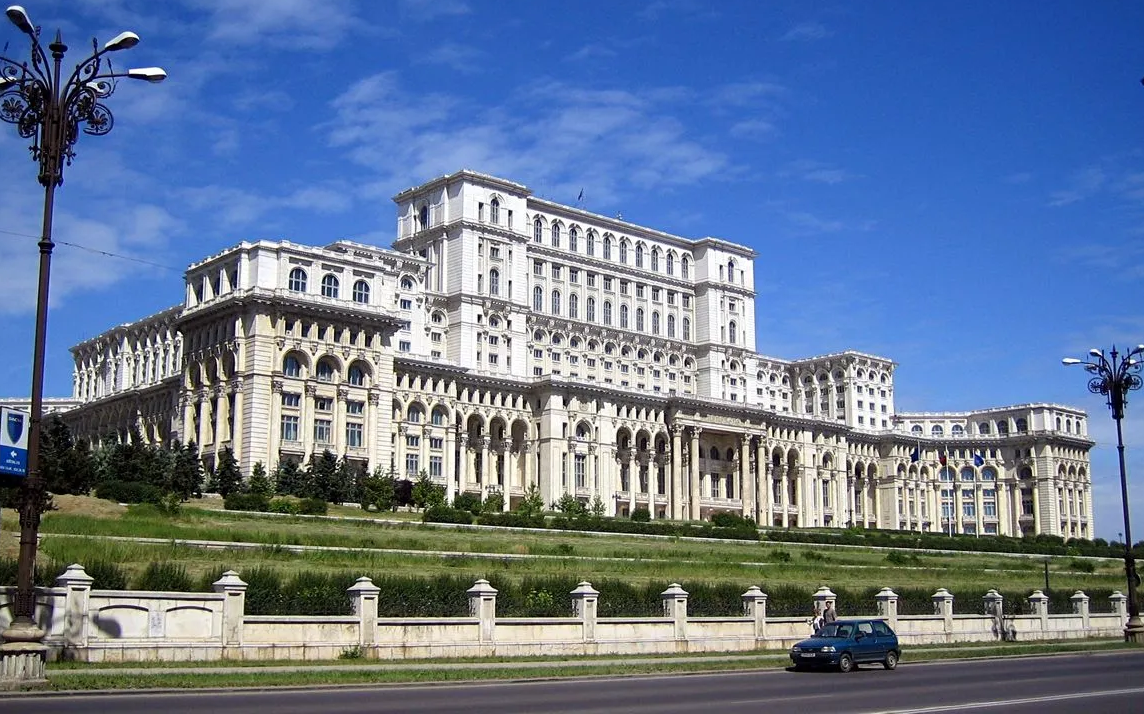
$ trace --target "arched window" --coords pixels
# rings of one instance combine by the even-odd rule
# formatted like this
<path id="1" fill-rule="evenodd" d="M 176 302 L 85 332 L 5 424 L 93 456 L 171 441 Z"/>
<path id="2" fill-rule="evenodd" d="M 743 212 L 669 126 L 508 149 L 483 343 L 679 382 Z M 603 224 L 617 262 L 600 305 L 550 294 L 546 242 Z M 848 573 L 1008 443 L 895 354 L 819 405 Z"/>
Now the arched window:
<path id="1" fill-rule="evenodd" d="M 960 477 L 961 481 L 966 482 L 971 482 L 975 481 L 976 475 L 974 471 L 971 467 L 966 466 L 961 469 L 960 473 Z"/>
<path id="2" fill-rule="evenodd" d="M 304 293 L 307 289 L 307 274 L 302 268 L 295 268 L 289 273 L 288 288 L 290 291 Z"/>
<path id="3" fill-rule="evenodd" d="M 405 276 L 400 280 L 400 286 L 402 290 L 412 290 L 414 287 L 414 282 L 411 277 Z"/>
<path id="4" fill-rule="evenodd" d="M 620 305 L 620 328 L 628 328 L 629 318 L 629 309 L 627 305 Z"/>
<path id="5" fill-rule="evenodd" d="M 978 424 L 978 430 L 979 434 L 986 435 L 991 434 L 991 428 L 989 422 L 982 422 Z"/>
<path id="6" fill-rule="evenodd" d="M 588 297 L 586 300 L 586 312 L 585 319 L 589 322 L 595 322 L 596 303 L 594 298 Z"/>
<path id="7" fill-rule="evenodd" d="M 537 243 L 542 243 L 543 238 L 542 237 L 543 225 L 542 221 L 539 217 L 534 220 L 534 230 L 533 241 Z"/>
<path id="8" fill-rule="evenodd" d="M 594 256 L 595 250 L 595 235 L 592 231 L 588 231 L 586 235 L 586 254 L 590 256 Z"/>
<path id="9" fill-rule="evenodd" d="M 296 378 L 301 376 L 301 363 L 294 355 L 288 355 L 283 362 L 283 376 Z"/>
<path id="10" fill-rule="evenodd" d="M 643 308 L 637 308 L 636 313 L 636 327 L 637 331 L 643 332 L 645 328 L 645 312 Z"/>
<path id="11" fill-rule="evenodd" d="M 916 424 L 911 427 L 911 433 L 919 435 L 923 433 L 923 426 Z"/>
<path id="12" fill-rule="evenodd" d="M 553 290 L 551 293 L 551 313 L 558 316 L 561 312 L 561 293 L 557 290 Z"/>
<path id="13" fill-rule="evenodd" d="M 603 240 L 603 254 L 602 256 L 604 260 L 611 260 L 611 240 L 609 236 L 605 236 Z"/>
<path id="14" fill-rule="evenodd" d="M 996 481 L 996 470 L 991 467 L 986 467 L 982 470 L 981 477 L 981 481 Z"/>
<path id="15" fill-rule="evenodd" d="M 552 247 L 560 247 L 561 239 L 561 229 L 560 224 L 553 222 L 551 229 L 551 243 Z"/>
<path id="16" fill-rule="evenodd" d="M 668 315 L 667 320 L 667 336 L 670 338 L 675 338 L 676 330 L 676 320 L 674 315 Z"/>
<path id="17" fill-rule="evenodd" d="M 1022 418 L 1018 418 L 1015 423 L 1017 433 L 1022 433 L 1027 432 L 1028 428 L 1026 419 Z"/>
<path id="18" fill-rule="evenodd" d="M 681 277 L 685 279 L 689 279 L 690 266 L 690 262 L 688 256 L 684 256 L 681 261 Z"/>
<path id="19" fill-rule="evenodd" d="M 339 293 L 339 280 L 334 274 L 328 274 L 323 276 L 321 284 L 321 293 L 323 297 L 333 298 L 337 298 Z"/>
<path id="20" fill-rule="evenodd" d="M 735 282 L 735 264 L 734 260 L 729 260 L 727 264 L 727 278 L 728 282 Z"/>
<path id="21" fill-rule="evenodd" d="M 682 319 L 682 339 L 688 342 L 691 338 L 691 325 L 690 320 L 687 316 Z"/>
<path id="22" fill-rule="evenodd" d="M 728 340 L 729 344 L 736 344 L 737 338 L 737 325 L 735 321 L 731 321 L 728 326 Z"/>
<path id="23" fill-rule="evenodd" d="M 653 311 L 652 315 L 651 330 L 653 335 L 660 335 L 660 313 L 657 311 Z"/>
<path id="24" fill-rule="evenodd" d="M 499 291 L 500 279 L 499 270 L 495 269 L 491 269 L 489 275 L 489 294 L 495 296 L 499 295 Z"/>
<path id="25" fill-rule="evenodd" d="M 643 268 L 644 264 L 644 248 L 642 244 L 637 244 L 635 250 L 635 267 Z"/>
<path id="26" fill-rule="evenodd" d="M 579 234 L 577 229 L 574 227 L 569 230 L 569 250 L 575 252 L 578 250 L 578 244 Z"/>
<path id="27" fill-rule="evenodd" d="M 347 375 L 347 380 L 350 385 L 355 386 L 365 386 L 365 372 L 359 365 L 355 364 L 349 368 Z"/>
<path id="28" fill-rule="evenodd" d="M 499 214 L 500 204 L 499 199 L 494 197 L 490 202 L 490 221 L 494 224 L 499 224 Z"/>
<path id="29" fill-rule="evenodd" d="M 623 264 L 627 264 L 628 254 L 628 244 L 626 240 L 621 240 L 619 246 L 619 262 Z"/>
<path id="30" fill-rule="evenodd" d="M 962 436 L 964 433 L 964 429 L 961 424 L 956 424 L 951 427 L 951 435 L 956 436 Z"/>
<path id="31" fill-rule="evenodd" d="M 335 381 L 336 375 L 336 371 L 332 362 L 327 359 L 323 359 L 318 362 L 316 376 L 319 382 L 331 382 Z"/>
<path id="32" fill-rule="evenodd" d="M 669 276 L 674 274 L 674 268 L 675 258 L 674 253 L 668 252 L 666 259 L 666 272 Z"/>
<path id="33" fill-rule="evenodd" d="M 578 319 L 578 294 L 572 293 L 569 297 L 569 317 L 571 318 Z"/>
<path id="34" fill-rule="evenodd" d="M 654 248 L 651 252 L 651 263 L 650 270 L 658 272 L 659 270 L 659 252 L 658 248 Z"/>
<path id="35" fill-rule="evenodd" d="M 535 286 L 533 294 L 533 309 L 538 312 L 543 311 L 543 289 L 539 286 Z"/>
<path id="36" fill-rule="evenodd" d="M 936 424 L 931 427 L 931 436 L 940 436 L 944 434 L 944 430 L 942 426 Z"/>
<path id="37" fill-rule="evenodd" d="M 612 303 L 609 301 L 605 301 L 603 304 L 603 324 L 610 326 L 612 323 Z"/>
<path id="38" fill-rule="evenodd" d="M 369 304 L 370 294 L 370 285 L 364 280 L 359 280 L 354 283 L 352 296 L 355 303 Z"/>
<path id="39" fill-rule="evenodd" d="M 1009 426 L 1007 421 L 1003 420 L 999 420 L 997 423 L 997 430 L 999 435 L 1008 435 L 1009 431 Z"/>
<path id="40" fill-rule="evenodd" d="M 441 426 L 445 425 L 446 415 L 444 411 L 439 407 L 432 412 L 431 419 L 432 425 L 437 426 Z"/>
<path id="41" fill-rule="evenodd" d="M 1055 424 L 1056 428 L 1057 431 L 1061 431 L 1062 427 L 1062 421 L 1061 417 L 1057 416 L 1055 420 Z M 1071 432 L 1071 427 L 1070 430 Z"/>
<path id="42" fill-rule="evenodd" d="M 414 404 L 409 407 L 407 414 L 407 421 L 410 423 L 421 423 L 423 414 L 422 408 L 418 405 Z"/>
<path id="43" fill-rule="evenodd" d="M 419 227 L 423 230 L 429 227 L 429 209 L 427 205 L 422 205 L 419 210 L 418 216 L 419 220 Z"/>

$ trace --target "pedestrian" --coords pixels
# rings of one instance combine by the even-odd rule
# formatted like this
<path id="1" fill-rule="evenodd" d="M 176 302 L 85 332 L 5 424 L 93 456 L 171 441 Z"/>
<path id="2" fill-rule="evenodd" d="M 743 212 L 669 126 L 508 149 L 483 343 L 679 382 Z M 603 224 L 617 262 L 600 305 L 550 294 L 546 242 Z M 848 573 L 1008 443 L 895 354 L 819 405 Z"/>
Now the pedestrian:
<path id="1" fill-rule="evenodd" d="M 812 613 L 812 617 L 808 620 L 808 624 L 811 628 L 813 633 L 817 634 L 824 624 L 823 620 L 823 616 L 816 608 Z"/>
<path id="2" fill-rule="evenodd" d="M 832 623 L 837 619 L 835 611 L 833 607 L 833 603 L 828 601 L 822 614 L 822 624 L 824 625 Z"/>

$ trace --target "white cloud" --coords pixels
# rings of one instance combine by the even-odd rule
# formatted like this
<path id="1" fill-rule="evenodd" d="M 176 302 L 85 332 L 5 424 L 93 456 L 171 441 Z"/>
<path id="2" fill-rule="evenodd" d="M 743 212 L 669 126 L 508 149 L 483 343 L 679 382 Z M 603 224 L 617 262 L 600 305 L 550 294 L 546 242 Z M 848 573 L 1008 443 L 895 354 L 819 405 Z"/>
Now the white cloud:
<path id="1" fill-rule="evenodd" d="M 415 56 L 414 61 L 419 63 L 443 65 L 462 73 L 474 73 L 480 70 L 479 62 L 484 53 L 475 48 L 450 42 L 446 42 L 427 52 Z"/>
<path id="2" fill-rule="evenodd" d="M 1055 207 L 1066 206 L 1089 198 L 1097 194 L 1107 184 L 1108 176 L 1104 168 L 1099 166 L 1092 166 L 1078 172 L 1072 177 L 1069 188 L 1053 192 L 1050 196 L 1049 205 Z"/>
<path id="3" fill-rule="evenodd" d="M 230 45 L 268 44 L 310 50 L 324 50 L 332 47 L 352 32 L 364 29 L 366 23 L 356 12 L 354 0 L 324 0 L 321 4 L 310 0 L 186 0 L 192 7 L 206 11 L 210 16 L 207 39 Z"/>
<path id="4" fill-rule="evenodd" d="M 729 130 L 731 135 L 738 138 L 768 138 L 773 136 L 778 133 L 777 127 L 772 122 L 762 119 L 748 119 L 733 124 Z"/>
<path id="5" fill-rule="evenodd" d="M 462 0 L 400 0 L 399 5 L 403 16 L 409 19 L 425 22 L 445 16 L 469 15 L 472 11 L 470 5 Z"/>
<path id="6" fill-rule="evenodd" d="M 581 61 L 593 59 L 608 58 L 614 57 L 619 53 L 613 48 L 605 45 L 592 43 L 582 46 L 582 47 L 566 57 L 567 61 Z"/>
<path id="7" fill-rule="evenodd" d="M 780 38 L 783 41 L 810 41 L 823 39 L 833 35 L 825 26 L 820 23 L 814 22 L 804 22 L 795 25 Z"/>
<path id="8" fill-rule="evenodd" d="M 840 168 L 835 167 L 816 161 L 803 159 L 792 162 L 786 165 L 778 174 L 780 178 L 792 178 L 831 185 L 858 178 L 859 176 Z"/>

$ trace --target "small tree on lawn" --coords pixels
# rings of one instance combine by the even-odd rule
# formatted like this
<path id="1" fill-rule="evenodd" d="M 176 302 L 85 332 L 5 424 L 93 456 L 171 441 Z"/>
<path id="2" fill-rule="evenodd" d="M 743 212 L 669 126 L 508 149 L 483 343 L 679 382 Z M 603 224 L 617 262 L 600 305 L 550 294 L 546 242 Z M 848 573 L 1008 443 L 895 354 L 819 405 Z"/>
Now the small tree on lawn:
<path id="1" fill-rule="evenodd" d="M 218 463 L 214 472 L 214 483 L 216 492 L 225 497 L 233 493 L 243 492 L 245 485 L 232 450 L 229 446 L 220 451 Z"/>
<path id="2" fill-rule="evenodd" d="M 181 447 L 176 443 L 172 448 L 173 461 L 166 486 L 168 491 L 177 494 L 184 500 L 201 495 L 201 489 L 203 478 L 202 462 L 199 457 L 197 447 L 194 442 L 190 442 Z"/>
<path id="3" fill-rule="evenodd" d="M 261 461 L 254 463 L 248 485 L 248 489 L 251 493 L 269 498 L 275 493 L 275 488 Z"/>
<path id="4" fill-rule="evenodd" d="M 412 496 L 413 505 L 422 508 L 429 508 L 434 506 L 443 505 L 445 500 L 445 493 L 443 488 L 433 483 L 424 469 L 419 473 L 418 478 L 413 487 Z"/>
<path id="5" fill-rule="evenodd" d="M 557 501 L 552 504 L 553 509 L 572 517 L 577 517 L 586 515 L 587 511 L 583 503 L 570 493 L 564 493 Z"/>
<path id="6" fill-rule="evenodd" d="M 491 491 L 486 497 L 481 508 L 485 512 L 499 512 L 504 509 L 505 497 L 501 491 Z"/>
<path id="7" fill-rule="evenodd" d="M 522 516 L 530 518 L 542 516 L 545 510 L 542 496 L 538 485 L 534 483 L 528 486 L 524 492 L 523 497 L 516 507 L 515 512 Z"/>
<path id="8" fill-rule="evenodd" d="M 277 466 L 274 480 L 278 494 L 297 496 L 301 497 L 305 495 L 307 478 L 306 474 L 293 459 L 283 459 Z"/>
<path id="9" fill-rule="evenodd" d="M 397 480 L 394 471 L 386 472 L 378 465 L 370 475 L 364 477 L 361 482 L 360 502 L 363 510 L 367 510 L 371 507 L 379 512 L 391 511 L 398 507 L 396 489 Z"/>

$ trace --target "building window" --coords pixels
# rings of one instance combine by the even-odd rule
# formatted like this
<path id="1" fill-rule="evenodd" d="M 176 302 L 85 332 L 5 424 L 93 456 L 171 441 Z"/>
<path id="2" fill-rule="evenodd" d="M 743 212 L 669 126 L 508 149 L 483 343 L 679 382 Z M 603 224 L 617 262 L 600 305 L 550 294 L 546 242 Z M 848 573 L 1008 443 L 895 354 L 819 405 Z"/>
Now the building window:
<path id="1" fill-rule="evenodd" d="M 533 274 L 537 276 L 543 276 L 544 272 L 544 262 L 540 260 L 533 260 Z"/>
<path id="2" fill-rule="evenodd" d="M 297 393 L 289 393 L 283 392 L 281 401 L 283 407 L 300 407 L 301 395 Z"/>
<path id="3" fill-rule="evenodd" d="M 494 224 L 499 224 L 499 215 L 500 203 L 497 198 L 493 198 L 490 202 L 489 207 L 490 222 Z"/>
<path id="4" fill-rule="evenodd" d="M 533 310 L 539 312 L 543 310 L 543 289 L 539 286 L 535 286 L 533 294 Z"/>
<path id="5" fill-rule="evenodd" d="M 669 252 L 666 258 L 666 272 L 669 276 L 674 274 L 674 267 L 675 259 L 674 254 Z"/>
<path id="6" fill-rule="evenodd" d="M 405 353 L 411 352 L 411 342 L 407 340 L 400 340 L 399 343 L 399 351 Z"/>
<path id="7" fill-rule="evenodd" d="M 684 256 L 681 261 L 681 277 L 685 279 L 689 278 L 690 267 L 690 263 L 688 257 Z"/>
<path id="8" fill-rule="evenodd" d="M 536 243 L 542 243 L 542 236 L 543 226 L 542 221 L 539 217 L 534 220 L 534 228 L 533 241 Z"/>
<path id="9" fill-rule="evenodd" d="M 730 321 L 728 328 L 728 342 L 731 344 L 736 344 L 737 338 L 737 325 L 735 321 Z"/>
<path id="10" fill-rule="evenodd" d="M 283 374 L 287 377 L 301 377 L 301 365 L 299 360 L 293 355 L 289 355 L 284 359 L 283 366 Z"/>
<path id="11" fill-rule="evenodd" d="M 551 294 L 551 311 L 553 315 L 559 315 L 561 311 L 561 293 L 557 290 L 553 290 Z"/>
<path id="12" fill-rule="evenodd" d="M 406 453 L 406 460 L 405 469 L 406 477 L 410 480 L 416 480 L 419 473 L 419 454 L 415 453 Z"/>
<path id="13" fill-rule="evenodd" d="M 604 260 L 611 260 L 611 239 L 606 235 L 603 240 L 603 251 L 602 256 Z"/>
<path id="14" fill-rule="evenodd" d="M 629 309 L 627 305 L 621 305 L 620 310 L 620 327 L 625 329 L 628 328 L 629 318 Z"/>
<path id="15" fill-rule="evenodd" d="M 365 404 L 363 401 L 351 400 L 346 403 L 347 415 L 360 415 L 364 414 L 364 408 Z"/>
<path id="16" fill-rule="evenodd" d="M 571 318 L 578 319 L 578 296 L 574 293 L 569 295 L 569 311 L 568 316 Z"/>
<path id="17" fill-rule="evenodd" d="M 348 369 L 347 380 L 351 386 L 364 386 L 365 382 L 365 372 L 361 367 L 355 364 Z"/>
<path id="18" fill-rule="evenodd" d="M 590 256 L 594 256 L 595 250 L 595 234 L 590 231 L 586 235 L 586 254 Z"/>
<path id="19" fill-rule="evenodd" d="M 660 335 L 660 315 L 658 311 L 653 311 L 652 316 L 651 330 L 653 335 Z"/>
<path id="20" fill-rule="evenodd" d="M 332 422 L 327 419 L 316 419 L 314 423 L 314 438 L 316 443 L 323 444 L 329 444 L 331 441 L 331 432 Z"/>
<path id="21" fill-rule="evenodd" d="M 628 244 L 626 240 L 621 240 L 619 246 L 619 262 L 623 264 L 627 264 L 628 254 Z"/>
<path id="22" fill-rule="evenodd" d="M 368 305 L 370 297 L 370 285 L 364 280 L 359 280 L 354 283 L 352 297 L 354 302 Z"/>
<path id="23" fill-rule="evenodd" d="M 670 338 L 675 338 L 676 334 L 676 320 L 674 315 L 668 315 L 667 320 L 667 336 Z"/>
<path id="24" fill-rule="evenodd" d="M 644 249 L 642 244 L 637 244 L 635 251 L 635 267 L 640 268 L 644 268 Z"/>
<path id="25" fill-rule="evenodd" d="M 551 229 L 551 246 L 559 249 L 561 241 L 561 226 L 557 223 L 553 223 Z"/>
<path id="26" fill-rule="evenodd" d="M 408 298 L 401 298 L 399 301 L 399 308 L 402 310 L 412 310 L 412 300 Z"/>
<path id="27" fill-rule="evenodd" d="M 688 342 L 691 338 L 691 327 L 689 318 L 684 317 L 682 321 L 682 339 Z"/>
<path id="28" fill-rule="evenodd" d="M 643 332 L 645 328 L 645 313 L 643 308 L 637 308 L 636 313 L 636 328 L 638 332 Z"/>
<path id="29" fill-rule="evenodd" d="M 431 479 L 439 480 L 443 478 L 443 458 L 440 456 L 429 456 L 429 475 Z"/>
<path id="30" fill-rule="evenodd" d="M 610 301 L 605 301 L 603 304 L 603 324 L 610 326 L 612 323 L 612 305 Z"/>
<path id="31" fill-rule="evenodd" d="M 575 454 L 574 469 L 575 486 L 578 490 L 587 488 L 587 456 L 584 454 Z"/>
<path id="32" fill-rule="evenodd" d="M 321 284 L 321 293 L 323 297 L 332 298 L 337 298 L 339 294 L 339 280 L 334 274 L 328 274 L 323 276 Z"/>
<path id="33" fill-rule="evenodd" d="M 295 268 L 289 273 L 288 288 L 290 291 L 304 293 L 307 289 L 307 276 L 305 271 L 300 268 Z"/>
<path id="34" fill-rule="evenodd" d="M 360 448 L 363 444 L 363 424 L 356 422 L 348 422 L 346 426 L 346 445 L 350 448 Z"/>
<path id="35" fill-rule="evenodd" d="M 294 415 L 283 415 L 281 421 L 281 437 L 283 441 L 297 442 L 299 440 L 298 436 L 299 432 L 299 417 Z"/>
<path id="36" fill-rule="evenodd" d="M 328 360 L 322 360 L 318 363 L 316 376 L 319 382 L 331 382 L 335 381 L 335 371 L 333 366 Z"/>
<path id="37" fill-rule="evenodd" d="M 591 297 L 586 299 L 586 312 L 585 319 L 590 322 L 595 322 L 595 299 Z"/>
<path id="38" fill-rule="evenodd" d="M 494 269 L 489 272 L 489 294 L 495 296 L 499 295 L 499 289 L 500 279 L 499 270 Z"/>
<path id="39" fill-rule="evenodd" d="M 315 400 L 315 410 L 321 412 L 330 412 L 333 408 L 333 399 L 328 397 L 317 397 Z"/>
<path id="40" fill-rule="evenodd" d="M 574 227 L 569 230 L 569 250 L 575 252 L 578 250 L 578 230 Z"/>

